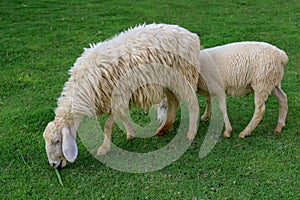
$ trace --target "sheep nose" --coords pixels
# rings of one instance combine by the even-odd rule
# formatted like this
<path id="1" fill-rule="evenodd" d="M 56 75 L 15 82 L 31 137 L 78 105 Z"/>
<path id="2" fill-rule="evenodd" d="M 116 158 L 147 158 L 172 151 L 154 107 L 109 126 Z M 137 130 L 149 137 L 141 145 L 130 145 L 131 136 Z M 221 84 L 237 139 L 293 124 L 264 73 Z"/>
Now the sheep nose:
<path id="1" fill-rule="evenodd" d="M 51 164 L 52 167 L 57 168 L 57 166 L 61 163 L 57 161 L 52 161 Z"/>
<path id="2" fill-rule="evenodd" d="M 54 161 L 53 161 L 51 165 L 51 166 L 55 168 L 60 169 L 64 166 L 61 165 L 63 165 L 63 161 L 58 162 Z"/>

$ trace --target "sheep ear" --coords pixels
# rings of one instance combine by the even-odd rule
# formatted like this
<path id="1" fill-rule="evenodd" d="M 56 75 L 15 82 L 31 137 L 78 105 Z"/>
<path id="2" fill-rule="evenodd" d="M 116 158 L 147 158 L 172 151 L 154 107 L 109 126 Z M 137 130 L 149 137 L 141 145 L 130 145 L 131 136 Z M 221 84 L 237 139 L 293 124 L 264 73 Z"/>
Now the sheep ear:
<path id="1" fill-rule="evenodd" d="M 70 131 L 69 128 L 65 127 L 62 130 L 62 147 L 63 153 L 66 159 L 70 162 L 74 162 L 77 157 L 78 150 L 75 138 L 72 136 Z"/>

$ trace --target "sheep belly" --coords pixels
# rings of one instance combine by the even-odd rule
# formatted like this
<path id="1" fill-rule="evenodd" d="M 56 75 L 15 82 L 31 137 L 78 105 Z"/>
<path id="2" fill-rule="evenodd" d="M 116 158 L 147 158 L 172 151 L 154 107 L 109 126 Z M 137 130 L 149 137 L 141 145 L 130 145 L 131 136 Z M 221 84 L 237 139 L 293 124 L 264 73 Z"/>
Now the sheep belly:
<path id="1" fill-rule="evenodd" d="M 239 97 L 243 96 L 248 95 L 253 92 L 253 90 L 250 85 L 245 85 L 237 87 L 231 86 L 228 87 L 224 90 L 226 90 L 226 94 L 234 97 Z"/>

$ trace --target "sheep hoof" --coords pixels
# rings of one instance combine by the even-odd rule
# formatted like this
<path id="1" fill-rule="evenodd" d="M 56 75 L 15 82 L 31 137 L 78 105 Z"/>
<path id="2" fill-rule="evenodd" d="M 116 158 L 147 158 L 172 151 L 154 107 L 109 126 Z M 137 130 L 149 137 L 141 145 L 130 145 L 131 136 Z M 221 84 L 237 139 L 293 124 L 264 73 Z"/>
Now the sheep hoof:
<path id="1" fill-rule="evenodd" d="M 238 137 L 238 138 L 242 139 L 250 135 L 249 133 L 243 131 L 243 132 L 240 133 Z"/>
<path id="2" fill-rule="evenodd" d="M 159 131 L 157 131 L 156 134 L 158 136 L 164 136 L 165 135 L 165 131 L 161 130 Z"/>
<path id="3" fill-rule="evenodd" d="M 186 137 L 189 142 L 193 141 L 195 137 L 195 134 L 187 133 L 187 136 Z"/>
<path id="4" fill-rule="evenodd" d="M 283 126 L 279 125 L 278 124 L 274 131 L 274 134 L 278 134 L 281 133 Z"/>
<path id="5" fill-rule="evenodd" d="M 98 156 L 100 157 L 106 155 L 110 148 L 106 146 L 102 145 L 98 148 L 97 155 Z"/>
<path id="6" fill-rule="evenodd" d="M 166 127 L 164 125 L 161 129 L 160 127 L 156 132 L 156 135 L 159 136 L 164 136 L 167 131 Z"/>
<path id="7" fill-rule="evenodd" d="M 127 135 L 126 138 L 127 140 L 131 140 L 135 138 L 135 136 L 133 135 Z"/>
<path id="8" fill-rule="evenodd" d="M 172 124 L 172 122 L 170 123 L 166 122 L 168 123 L 164 123 L 166 124 L 160 126 L 156 132 L 156 135 L 160 136 L 164 136 L 165 134 L 170 128 Z"/>
<path id="9" fill-rule="evenodd" d="M 203 115 L 201 118 L 202 123 L 203 122 L 207 122 L 209 120 L 209 116 L 207 115 Z"/>
<path id="10" fill-rule="evenodd" d="M 230 138 L 231 136 L 229 132 L 228 131 L 224 131 L 223 136 L 226 138 Z"/>

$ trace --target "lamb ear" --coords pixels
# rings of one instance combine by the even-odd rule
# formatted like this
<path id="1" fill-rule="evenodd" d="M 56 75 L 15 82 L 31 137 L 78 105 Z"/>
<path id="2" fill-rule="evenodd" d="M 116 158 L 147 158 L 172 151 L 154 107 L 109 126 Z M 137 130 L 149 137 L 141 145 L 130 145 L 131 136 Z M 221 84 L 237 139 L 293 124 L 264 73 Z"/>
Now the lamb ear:
<path id="1" fill-rule="evenodd" d="M 65 127 L 62 130 L 62 147 L 63 153 L 66 159 L 70 162 L 74 162 L 77 157 L 78 151 L 78 150 L 75 138 L 72 136 L 70 131 L 69 128 Z"/>

